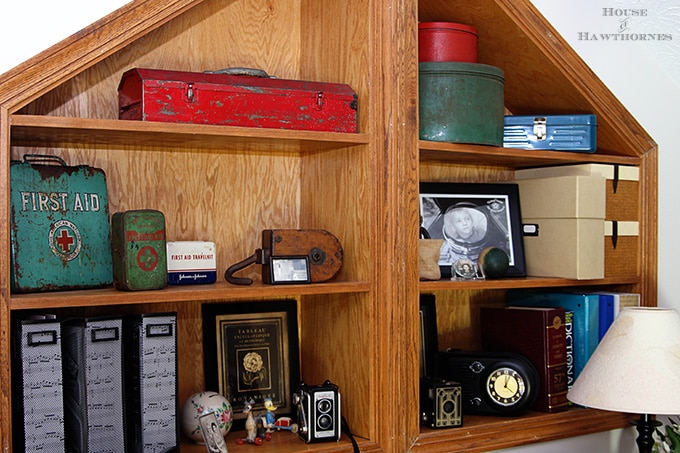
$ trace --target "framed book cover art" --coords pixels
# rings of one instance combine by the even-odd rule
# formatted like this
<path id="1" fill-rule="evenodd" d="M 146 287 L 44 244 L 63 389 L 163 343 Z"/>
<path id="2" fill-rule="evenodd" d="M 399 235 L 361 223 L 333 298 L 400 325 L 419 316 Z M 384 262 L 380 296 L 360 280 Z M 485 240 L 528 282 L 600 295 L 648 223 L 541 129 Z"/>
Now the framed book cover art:
<path id="1" fill-rule="evenodd" d="M 225 396 L 232 406 L 234 421 L 237 427 L 245 422 L 247 416 L 244 412 L 246 401 L 252 401 L 254 411 L 265 411 L 265 399 L 271 399 L 277 416 L 290 416 L 295 412 L 292 397 L 293 389 L 299 384 L 300 376 L 297 312 L 297 303 L 293 299 L 263 303 L 255 302 L 215 304 L 203 304 L 204 361 L 206 390 L 216 391 Z"/>
<path id="2" fill-rule="evenodd" d="M 488 247 L 498 247 L 507 253 L 509 260 L 509 266 L 506 276 L 513 277 L 526 277 L 526 272 L 518 185 L 510 183 L 433 183 L 423 182 L 420 186 L 420 212 L 422 219 L 421 231 L 425 230 L 431 239 L 443 239 L 439 261 L 442 277 L 452 277 L 452 266 L 462 263 L 472 263 L 476 266 L 480 253 Z"/>

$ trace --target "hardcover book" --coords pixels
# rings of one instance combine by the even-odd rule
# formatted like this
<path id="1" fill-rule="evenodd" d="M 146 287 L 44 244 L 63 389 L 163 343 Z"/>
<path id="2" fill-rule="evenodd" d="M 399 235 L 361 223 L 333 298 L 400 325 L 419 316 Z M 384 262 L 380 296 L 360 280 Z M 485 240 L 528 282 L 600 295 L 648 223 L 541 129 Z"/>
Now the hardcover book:
<path id="1" fill-rule="evenodd" d="M 523 290 L 510 290 L 507 294 L 507 305 L 514 306 L 559 307 L 573 311 L 574 349 L 574 379 L 578 378 L 579 374 L 594 351 L 599 341 L 599 296 L 594 294 Z"/>
<path id="2" fill-rule="evenodd" d="M 619 293 L 615 296 L 617 296 L 619 301 L 618 305 L 615 304 L 615 318 L 619 314 L 620 310 L 627 307 L 640 307 L 640 293 Z"/>
<path id="3" fill-rule="evenodd" d="M 567 393 L 567 366 L 566 345 L 565 312 L 564 308 L 522 307 L 497 308 L 485 307 L 481 309 L 481 324 L 482 346 L 483 350 L 512 352 L 520 354 L 532 362 L 539 374 L 541 388 L 532 409 L 551 413 L 565 410 L 568 406 Z"/>
<path id="4" fill-rule="evenodd" d="M 574 344 L 573 319 L 574 312 L 570 310 L 565 310 L 565 326 L 566 348 L 567 372 L 567 388 L 570 389 L 575 380 L 574 353 Z"/>
<path id="5" fill-rule="evenodd" d="M 613 320 L 617 317 L 621 309 L 627 307 L 636 307 L 640 306 L 640 293 L 610 292 L 597 292 L 602 295 L 602 294 L 609 295 L 613 298 Z"/>
<path id="6" fill-rule="evenodd" d="M 613 294 L 603 293 L 597 293 L 599 297 L 599 329 L 598 340 L 601 340 L 613 322 L 614 318 L 615 299 Z"/>

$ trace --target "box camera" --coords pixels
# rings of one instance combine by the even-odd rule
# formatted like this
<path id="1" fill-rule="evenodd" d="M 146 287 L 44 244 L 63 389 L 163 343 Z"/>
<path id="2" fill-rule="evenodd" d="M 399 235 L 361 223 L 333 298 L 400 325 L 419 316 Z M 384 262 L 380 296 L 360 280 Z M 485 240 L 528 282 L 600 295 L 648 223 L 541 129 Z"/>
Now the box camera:
<path id="1" fill-rule="evenodd" d="M 425 376 L 420 378 L 420 396 L 421 424 L 433 428 L 441 428 L 462 426 L 461 387 L 457 382 L 439 378 Z"/>
<path id="2" fill-rule="evenodd" d="M 341 405 L 338 387 L 327 380 L 322 385 L 312 386 L 301 383 L 297 393 L 293 394 L 293 401 L 297 406 L 299 430 L 298 435 L 307 443 L 330 441 L 339 441 L 341 434 Z"/>

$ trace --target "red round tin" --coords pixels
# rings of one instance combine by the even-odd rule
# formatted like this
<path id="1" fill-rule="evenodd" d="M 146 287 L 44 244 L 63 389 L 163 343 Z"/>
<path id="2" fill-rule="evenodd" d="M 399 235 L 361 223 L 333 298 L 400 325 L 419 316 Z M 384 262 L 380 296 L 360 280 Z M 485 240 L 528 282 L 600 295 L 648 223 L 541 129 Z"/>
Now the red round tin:
<path id="1" fill-rule="evenodd" d="M 419 52 L 419 62 L 464 62 L 477 63 L 477 46 L 478 36 L 477 31 L 474 27 L 464 24 L 449 22 L 424 22 L 419 24 L 419 38 L 418 42 Z"/>

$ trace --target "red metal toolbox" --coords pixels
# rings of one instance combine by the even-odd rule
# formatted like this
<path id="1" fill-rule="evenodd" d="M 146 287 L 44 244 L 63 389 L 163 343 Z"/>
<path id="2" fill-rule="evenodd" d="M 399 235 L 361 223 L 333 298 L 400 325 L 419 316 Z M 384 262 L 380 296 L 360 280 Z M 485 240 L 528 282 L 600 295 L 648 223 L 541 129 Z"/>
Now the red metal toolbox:
<path id="1" fill-rule="evenodd" d="M 242 72 L 232 73 L 201 73 L 135 68 L 124 72 L 119 87 L 119 119 L 187 123 L 342 132 L 357 132 L 357 95 L 348 85 L 272 78 L 264 73 L 260 75 L 246 75 Z"/>

